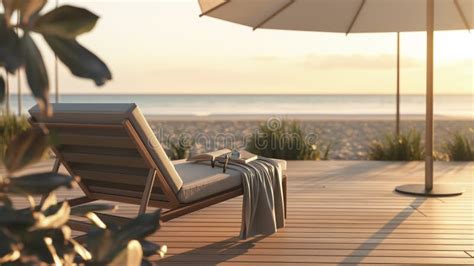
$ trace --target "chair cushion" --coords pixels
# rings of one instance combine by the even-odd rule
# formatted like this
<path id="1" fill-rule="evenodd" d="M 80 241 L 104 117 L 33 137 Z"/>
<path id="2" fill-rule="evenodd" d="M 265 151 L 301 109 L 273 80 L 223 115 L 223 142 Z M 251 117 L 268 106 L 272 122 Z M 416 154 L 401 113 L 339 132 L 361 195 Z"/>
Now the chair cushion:
<path id="1" fill-rule="evenodd" d="M 242 185 L 242 179 L 241 174 L 239 171 L 231 169 L 227 169 L 226 173 L 223 173 L 222 168 L 218 167 L 213 168 L 208 164 L 191 162 L 184 160 L 180 160 L 176 161 L 173 161 L 175 168 L 183 181 L 183 184 L 178 194 L 178 199 L 183 203 L 189 203 L 238 187 Z M 273 159 L 278 162 L 283 171 L 286 170 L 286 161 L 283 160 Z"/>
<path id="2" fill-rule="evenodd" d="M 52 123 L 77 123 L 100 124 L 120 124 L 126 119 L 128 119 L 141 138 L 151 156 L 152 156 L 160 171 L 167 180 L 174 192 L 178 192 L 183 183 L 180 177 L 151 129 L 142 113 L 136 104 L 111 104 L 107 103 L 101 104 L 90 104 L 61 103 L 52 105 L 54 113 L 52 117 L 46 118 L 40 117 L 39 109 L 37 105 L 29 110 L 30 115 L 36 120 L 40 120 Z"/>
<path id="3" fill-rule="evenodd" d="M 173 161 L 176 170 L 183 181 L 183 184 L 178 194 L 178 199 L 183 203 L 190 203 L 198 200 L 241 186 L 242 182 L 241 173 L 235 170 L 227 169 L 226 173 L 223 173 L 222 168 L 218 167 L 212 168 L 209 164 L 190 162 L 183 160 Z"/>

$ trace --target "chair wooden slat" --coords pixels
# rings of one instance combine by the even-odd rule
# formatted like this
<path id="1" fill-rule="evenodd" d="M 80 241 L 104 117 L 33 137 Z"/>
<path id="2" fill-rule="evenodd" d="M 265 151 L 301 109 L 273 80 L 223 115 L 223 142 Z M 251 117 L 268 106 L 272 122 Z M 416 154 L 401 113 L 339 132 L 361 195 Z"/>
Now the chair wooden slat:
<path id="1" fill-rule="evenodd" d="M 124 184 L 137 185 L 145 185 L 146 176 L 135 175 L 125 174 L 121 174 L 106 172 L 95 171 L 81 170 L 76 169 L 76 173 L 80 176 L 82 180 L 88 179 L 102 181 L 115 182 Z"/>
<path id="2" fill-rule="evenodd" d="M 136 148 L 134 144 L 130 141 L 128 137 L 106 136 L 91 136 L 83 135 L 65 134 L 61 134 L 58 141 L 60 145 L 76 145 L 96 147 L 102 147 L 125 148 Z"/>
<path id="3" fill-rule="evenodd" d="M 146 183 L 145 179 L 141 184 L 136 185 L 120 183 L 121 182 L 116 182 L 112 180 L 102 181 L 95 179 L 89 179 L 85 178 L 80 181 L 88 186 L 103 187 L 105 188 L 122 189 L 120 190 L 139 192 L 143 194 L 144 188 Z M 159 187 L 155 186 L 152 189 L 152 193 L 157 194 L 163 194 L 162 190 Z"/>
<path id="4" fill-rule="evenodd" d="M 90 184 L 89 188 L 92 193 L 101 193 L 105 194 L 121 196 L 133 198 L 140 199 L 143 197 L 143 192 L 126 190 L 122 189 L 110 188 L 102 187 L 98 187 L 91 185 Z M 166 199 L 164 195 L 155 194 L 151 194 L 151 199 L 157 201 L 166 201 Z"/>
<path id="5" fill-rule="evenodd" d="M 124 156 L 100 155 L 96 154 L 77 153 L 67 152 L 62 152 L 63 156 L 64 156 L 65 160 L 72 162 L 83 163 L 97 164 L 112 165 L 120 166 L 125 165 L 129 167 L 145 168 L 147 166 L 143 160 L 140 157 Z"/>
<path id="6" fill-rule="evenodd" d="M 64 153 L 72 153 L 89 154 L 106 155 L 117 156 L 134 157 L 141 158 L 140 154 L 136 148 L 117 148 L 102 146 L 103 147 L 98 146 L 76 145 L 62 145 L 58 148 Z"/>
<path id="7" fill-rule="evenodd" d="M 124 175 L 137 176 L 147 176 L 148 172 L 149 172 L 149 168 L 139 168 L 124 166 L 118 166 L 104 165 L 93 163 L 95 164 L 83 163 L 71 163 L 71 167 L 72 167 L 77 171 L 89 171 L 105 173 Z"/>
<path id="8" fill-rule="evenodd" d="M 102 128 L 98 127 L 87 127 L 87 125 L 84 127 L 66 127 L 68 126 L 53 128 L 49 127 L 49 124 L 47 124 L 48 129 L 50 130 L 53 135 L 69 135 L 92 136 L 115 137 L 128 137 L 124 129 L 120 127 L 106 127 Z"/>
<path id="9" fill-rule="evenodd" d="M 139 198 L 123 196 L 105 193 L 93 192 L 91 192 L 91 197 L 98 198 L 104 200 L 123 203 L 131 204 L 136 205 L 140 205 L 142 199 Z M 161 208 L 170 209 L 176 208 L 176 205 L 166 201 L 159 200 L 155 198 L 155 199 L 151 198 L 149 202 L 148 206 Z"/>

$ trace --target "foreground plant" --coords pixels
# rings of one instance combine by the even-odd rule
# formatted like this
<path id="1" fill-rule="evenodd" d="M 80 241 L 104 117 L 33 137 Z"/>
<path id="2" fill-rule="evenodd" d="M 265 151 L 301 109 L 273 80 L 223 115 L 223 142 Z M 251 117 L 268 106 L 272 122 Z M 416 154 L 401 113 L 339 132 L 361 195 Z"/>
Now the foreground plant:
<path id="1" fill-rule="evenodd" d="M 113 205 L 95 204 L 71 208 L 67 201 L 57 202 L 54 190 L 63 187 L 71 188 L 74 183 L 73 177 L 49 172 L 18 177 L 2 177 L 0 181 L 0 199 L 3 204 L 0 208 L 0 264 L 27 265 L 36 265 L 42 263 L 60 265 L 82 264 L 87 265 L 104 265 L 108 264 L 121 265 L 137 265 L 150 264 L 146 257 L 156 254 L 163 256 L 166 251 L 166 246 L 160 246 L 143 239 L 159 229 L 160 211 L 141 215 L 124 225 L 119 226 L 102 222 L 94 212 L 115 209 Z M 85 244 L 81 244 L 71 236 L 72 230 L 67 224 L 71 215 L 83 216 L 89 219 L 93 225 L 93 229 L 83 237 Z M 11 195 L 27 197 L 30 203 L 30 207 L 25 209 L 15 209 L 12 204 Z M 49 195 L 40 206 L 36 206 L 33 196 L 45 195 Z"/>
<path id="2" fill-rule="evenodd" d="M 467 136 L 464 136 L 458 133 L 456 133 L 455 135 L 454 133 L 452 140 L 448 141 L 445 145 L 445 149 L 447 154 L 450 161 L 474 161 L 474 151 L 472 148 L 471 143 Z"/>
<path id="3" fill-rule="evenodd" d="M 328 160 L 331 145 L 327 145 L 323 150 L 321 146 L 315 144 L 313 135 L 304 133 L 299 123 L 295 121 L 289 121 L 277 119 L 271 119 L 265 123 L 261 124 L 258 131 L 254 134 L 247 143 L 246 149 L 252 153 L 266 157 L 289 160 Z"/>
<path id="4" fill-rule="evenodd" d="M 417 131 L 413 129 L 413 130 L 403 133 L 398 136 L 390 134 L 386 135 L 384 139 L 374 141 L 369 147 L 369 160 L 395 161 L 408 161 L 423 160 L 424 154 L 423 147 L 421 143 L 421 134 Z"/>
<path id="5" fill-rule="evenodd" d="M 155 232 L 159 227 L 160 212 L 142 215 L 121 226 L 106 224 L 95 214 L 96 211 L 111 210 L 116 207 L 112 205 L 94 204 L 71 208 L 67 201 L 57 202 L 54 191 L 61 187 L 72 188 L 76 181 L 73 177 L 52 172 L 39 173 L 14 177 L 15 173 L 38 161 L 46 151 L 49 145 L 49 138 L 45 129 L 41 127 L 35 127 L 14 137 L 9 145 L 4 158 L 4 165 L 7 171 L 7 176 L 0 176 L 0 231 L 0 263 L 33 264 L 44 263 L 60 265 L 65 264 L 70 265 L 75 263 L 103 265 L 109 263 L 133 265 L 140 265 L 144 257 L 157 253 L 165 254 L 166 248 L 143 240 L 145 237 Z M 92 222 L 93 230 L 84 236 L 85 246 L 79 243 L 71 237 L 71 229 L 67 224 L 71 215 L 79 215 L 87 218 Z M 24 197 L 30 202 L 30 207 L 25 209 L 14 208 L 11 196 Z M 44 201 L 37 206 L 33 196 L 44 196 Z"/>
<path id="6" fill-rule="evenodd" d="M 15 136 L 8 142 L 3 161 L 7 174 L 0 177 L 0 264 L 23 265 L 51 264 L 60 265 L 84 264 L 89 265 L 132 265 L 151 264 L 146 258 L 154 254 L 164 255 L 166 247 L 146 241 L 145 238 L 159 229 L 160 211 L 141 215 L 123 225 L 104 223 L 95 212 L 115 209 L 114 205 L 93 204 L 71 208 L 67 201 L 58 202 L 54 193 L 58 188 L 72 188 L 77 180 L 69 176 L 53 172 L 19 175 L 19 171 L 40 160 L 51 144 L 50 134 L 41 124 L 37 126 L 14 132 Z M 53 111 L 49 102 L 49 81 L 46 69 L 40 52 L 31 36 L 33 32 L 40 33 L 62 62 L 77 76 L 94 80 L 98 86 L 111 79 L 111 73 L 105 64 L 96 56 L 77 42 L 74 37 L 93 29 L 98 17 L 85 9 L 69 6 L 62 6 L 44 14 L 39 14 L 47 0 L 3 0 L 5 13 L 0 15 L 0 66 L 5 68 L 8 72 L 25 71 L 30 90 L 38 103 L 43 117 L 51 115 Z M 83 216 L 90 220 L 93 229 L 82 237 L 83 245 L 73 238 L 68 223 L 71 215 Z M 22 209 L 16 208 L 11 201 L 13 196 L 27 198 L 30 207 Z M 5 81 L 0 75 L 0 101 L 5 98 Z M 15 11 L 20 18 L 19 23 L 13 25 L 10 20 Z M 43 196 L 42 202 L 37 206 L 33 196 Z"/>
<path id="7" fill-rule="evenodd" d="M 8 72 L 13 74 L 17 71 L 24 69 L 30 90 L 46 116 L 51 113 L 49 101 L 49 79 L 42 55 L 32 36 L 33 33 L 40 34 L 64 65 L 76 76 L 91 79 L 98 85 L 102 85 L 113 77 L 104 62 L 77 41 L 76 37 L 93 29 L 98 19 L 96 15 L 84 9 L 66 5 L 52 10 L 44 14 L 39 14 L 47 0 L 3 0 L 5 13 L 0 15 L 0 63 Z M 4 99 L 5 82 L 2 76 L 0 76 L 0 98 Z M 12 16 L 15 12 L 21 18 L 12 24 Z"/>

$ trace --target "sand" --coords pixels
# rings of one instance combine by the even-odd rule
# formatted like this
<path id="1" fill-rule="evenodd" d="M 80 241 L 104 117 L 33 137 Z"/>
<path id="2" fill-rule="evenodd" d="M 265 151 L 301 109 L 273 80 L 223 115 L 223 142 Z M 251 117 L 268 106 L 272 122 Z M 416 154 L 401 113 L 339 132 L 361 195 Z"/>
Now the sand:
<path id="1" fill-rule="evenodd" d="M 371 142 L 389 133 L 394 132 L 395 126 L 392 116 L 382 115 L 378 116 L 370 115 L 363 116 L 359 115 L 323 115 L 311 116 L 307 115 L 274 117 L 262 115 L 236 115 L 231 116 L 194 117 L 188 116 L 148 116 L 147 118 L 156 135 L 165 147 L 169 147 L 171 143 L 177 143 L 179 139 L 193 139 L 195 143 L 191 149 L 191 153 L 198 153 L 231 146 L 232 147 L 242 148 L 250 136 L 258 130 L 260 124 L 266 125 L 270 122 L 273 126 L 278 126 L 279 118 L 284 117 L 288 120 L 297 120 L 300 124 L 312 143 L 325 147 L 329 142 L 332 147 L 330 153 L 330 159 L 343 160 L 368 160 L 368 148 Z M 470 117 L 443 117 L 437 116 L 435 123 L 435 150 L 439 153 L 443 153 L 445 143 L 457 132 L 468 136 L 474 144 L 474 120 Z M 424 125 L 423 116 L 403 116 L 401 124 L 402 132 L 414 128 L 424 134 Z"/>

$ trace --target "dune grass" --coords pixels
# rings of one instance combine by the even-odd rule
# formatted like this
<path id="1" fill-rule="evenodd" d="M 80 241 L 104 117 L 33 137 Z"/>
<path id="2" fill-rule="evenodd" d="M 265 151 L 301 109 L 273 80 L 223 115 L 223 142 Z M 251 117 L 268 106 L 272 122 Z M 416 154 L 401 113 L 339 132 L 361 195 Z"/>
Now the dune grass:
<path id="1" fill-rule="evenodd" d="M 30 125 L 25 117 L 19 117 L 11 115 L 9 116 L 3 114 L 0 118 L 0 158 L 4 157 L 9 142 L 12 138 L 18 134 L 27 130 L 30 126 Z"/>
<path id="2" fill-rule="evenodd" d="M 331 145 L 326 145 L 324 148 L 316 143 L 316 136 L 311 134 L 305 133 L 297 121 L 278 120 L 273 123 L 264 123 L 259 126 L 258 132 L 254 133 L 248 142 L 246 149 L 252 153 L 266 157 L 279 159 L 292 160 L 327 160 L 329 156 Z"/>
<path id="3" fill-rule="evenodd" d="M 467 136 L 462 135 L 459 133 L 455 133 L 450 141 L 447 142 L 444 147 L 450 161 L 474 161 L 474 151 L 469 140 Z"/>
<path id="4" fill-rule="evenodd" d="M 377 140 L 372 143 L 369 147 L 369 160 L 394 161 L 414 161 L 423 159 L 424 155 L 423 147 L 421 143 L 421 135 L 417 130 L 412 129 L 412 130 L 402 133 L 398 137 L 392 134 L 388 134 L 381 140 Z"/>
<path id="5" fill-rule="evenodd" d="M 167 143 L 166 148 L 166 152 L 170 160 L 175 160 L 186 159 L 190 156 L 190 151 L 194 144 L 194 140 L 190 139 L 188 136 L 182 135 L 175 133 L 176 138 L 174 138 L 171 142 Z"/>

